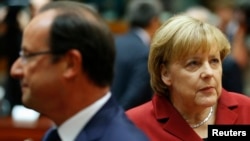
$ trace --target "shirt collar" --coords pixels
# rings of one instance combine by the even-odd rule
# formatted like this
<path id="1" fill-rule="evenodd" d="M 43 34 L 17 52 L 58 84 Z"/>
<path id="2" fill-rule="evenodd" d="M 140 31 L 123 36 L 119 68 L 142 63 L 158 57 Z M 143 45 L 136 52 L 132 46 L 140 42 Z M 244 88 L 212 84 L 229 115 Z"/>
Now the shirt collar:
<path id="1" fill-rule="evenodd" d="M 107 94 L 86 108 L 82 110 L 66 121 L 61 125 L 58 129 L 59 134 L 62 140 L 62 141 L 66 141 L 75 140 L 75 139 L 81 130 L 85 127 L 88 122 L 103 106 L 108 100 L 111 96 L 111 94 L 109 91 Z"/>
<path id="2" fill-rule="evenodd" d="M 142 41 L 146 46 L 149 46 L 150 42 L 150 36 L 149 35 L 144 29 L 140 28 L 136 28 L 135 31 L 136 34 Z"/>

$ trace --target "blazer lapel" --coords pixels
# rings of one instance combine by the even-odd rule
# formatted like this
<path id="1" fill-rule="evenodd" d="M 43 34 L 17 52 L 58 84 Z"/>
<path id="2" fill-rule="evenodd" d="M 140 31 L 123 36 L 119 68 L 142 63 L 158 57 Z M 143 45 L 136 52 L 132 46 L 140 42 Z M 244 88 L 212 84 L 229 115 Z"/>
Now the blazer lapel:
<path id="1" fill-rule="evenodd" d="M 186 140 L 191 141 L 193 140 L 198 141 L 200 140 L 201 141 L 201 139 L 194 131 L 186 122 L 182 117 L 181 118 L 179 114 L 173 113 L 175 114 L 173 114 L 169 117 L 169 121 L 167 122 L 166 123 L 163 128 L 165 128 L 163 129 L 169 132 L 177 137 L 178 137 L 182 140 Z"/>
<path id="2" fill-rule="evenodd" d="M 232 97 L 231 96 L 227 91 L 223 89 L 218 104 L 217 108 L 216 119 L 215 124 L 234 124 L 236 122 L 238 115 L 234 110 L 238 108 L 238 102 Z"/>
<path id="3" fill-rule="evenodd" d="M 103 135 L 103 131 L 104 133 L 106 128 L 107 127 L 112 120 L 112 119 L 116 117 L 117 111 L 121 111 L 120 107 L 118 107 L 116 103 L 112 97 L 108 100 L 108 101 L 96 114 L 88 123 L 86 126 L 80 133 L 77 137 L 76 141 L 84 141 L 84 139 L 87 141 L 91 141 L 100 139 Z"/>
<path id="4" fill-rule="evenodd" d="M 162 121 L 166 121 L 163 127 L 164 130 L 170 133 L 178 138 L 180 138 L 180 140 L 190 140 L 202 141 L 202 140 L 193 130 L 188 124 L 177 111 L 170 103 L 167 99 L 160 96 L 155 96 L 153 100 L 154 110 L 155 108 L 156 116 L 157 120 Z"/>
<path id="5" fill-rule="evenodd" d="M 86 132 L 83 130 L 81 132 L 75 140 L 76 141 L 89 141 L 87 138 Z"/>

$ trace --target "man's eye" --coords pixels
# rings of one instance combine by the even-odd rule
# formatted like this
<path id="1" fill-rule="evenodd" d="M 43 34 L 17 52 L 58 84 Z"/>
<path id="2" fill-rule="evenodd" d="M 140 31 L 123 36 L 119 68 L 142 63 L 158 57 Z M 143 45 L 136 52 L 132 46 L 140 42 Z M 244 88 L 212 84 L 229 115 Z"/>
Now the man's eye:
<path id="1" fill-rule="evenodd" d="M 27 58 L 31 55 L 28 53 L 24 53 L 23 52 L 22 57 Z"/>

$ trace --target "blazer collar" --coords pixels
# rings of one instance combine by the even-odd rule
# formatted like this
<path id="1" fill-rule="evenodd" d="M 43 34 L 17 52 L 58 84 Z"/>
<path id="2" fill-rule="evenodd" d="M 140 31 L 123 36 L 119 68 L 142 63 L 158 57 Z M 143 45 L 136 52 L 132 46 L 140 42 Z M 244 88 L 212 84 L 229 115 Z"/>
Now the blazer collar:
<path id="1" fill-rule="evenodd" d="M 159 122 L 163 123 L 163 129 L 177 137 L 181 139 L 182 140 L 191 140 L 202 141 L 202 140 L 194 131 L 183 118 L 173 106 L 165 97 L 157 95 L 155 95 L 152 100 L 156 118 L 158 121 Z"/>
<path id="2" fill-rule="evenodd" d="M 215 123 L 218 124 L 234 124 L 236 122 L 238 115 L 235 111 L 238 107 L 239 103 L 234 99 L 233 94 L 232 94 L 224 89 L 223 89 L 220 97 L 218 101 L 218 103 L 216 115 L 216 119 Z"/>
<path id="3" fill-rule="evenodd" d="M 85 139 L 87 141 L 99 140 L 102 137 L 106 127 L 107 127 L 115 116 L 117 116 L 117 111 L 121 111 L 118 114 L 123 111 L 118 105 L 115 100 L 111 97 L 107 102 L 96 114 L 88 123 L 84 129 L 82 129 L 81 133 L 77 136 L 76 141 L 81 141 Z"/>
<path id="4" fill-rule="evenodd" d="M 153 106 L 155 112 L 155 116 L 158 121 L 164 123 L 163 129 L 171 133 L 177 137 L 181 137 L 182 140 L 202 140 L 193 130 L 170 102 L 168 99 L 163 96 L 158 96 L 160 95 L 155 94 L 152 100 Z M 218 102 L 216 114 L 216 119 L 215 124 L 233 124 L 236 122 L 238 115 L 234 110 L 238 107 L 238 102 L 233 98 L 232 94 L 224 89 L 223 89 L 220 97 L 218 100 Z"/>

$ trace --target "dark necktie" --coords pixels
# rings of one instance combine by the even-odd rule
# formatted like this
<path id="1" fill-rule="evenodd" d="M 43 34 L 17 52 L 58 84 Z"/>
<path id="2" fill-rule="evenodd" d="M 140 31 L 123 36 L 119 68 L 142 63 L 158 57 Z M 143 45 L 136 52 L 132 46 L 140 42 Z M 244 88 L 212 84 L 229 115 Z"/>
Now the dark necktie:
<path id="1" fill-rule="evenodd" d="M 61 141 L 61 140 L 58 133 L 57 129 L 53 129 L 49 131 L 48 132 L 45 136 L 43 140 L 44 141 Z"/>

